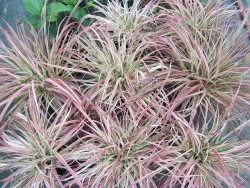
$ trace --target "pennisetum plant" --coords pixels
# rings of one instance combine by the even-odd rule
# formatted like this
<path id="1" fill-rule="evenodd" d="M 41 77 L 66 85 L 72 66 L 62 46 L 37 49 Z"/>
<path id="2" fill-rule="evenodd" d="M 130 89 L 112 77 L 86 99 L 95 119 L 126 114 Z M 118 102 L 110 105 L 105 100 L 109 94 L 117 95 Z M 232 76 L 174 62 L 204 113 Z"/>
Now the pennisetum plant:
<path id="1" fill-rule="evenodd" d="M 114 39 L 120 35 L 125 35 L 128 37 L 133 37 L 133 34 L 140 32 L 143 33 L 143 37 L 147 36 L 155 27 L 155 18 L 154 20 L 155 15 L 153 14 L 154 8 L 158 5 L 157 1 L 152 0 L 148 2 L 145 6 L 141 7 L 142 1 L 133 1 L 125 0 L 119 1 L 115 0 L 107 1 L 107 5 L 104 5 L 96 1 L 97 5 L 96 7 L 97 11 L 97 15 L 89 15 L 84 19 L 90 18 L 95 20 L 97 25 L 103 28 L 102 29 L 107 31 L 113 35 Z"/>
<path id="2" fill-rule="evenodd" d="M 175 89 L 179 88 L 179 92 L 187 91 L 186 97 L 187 101 L 183 102 L 183 108 L 185 112 L 191 116 L 190 122 L 192 122 L 196 110 L 203 110 L 209 108 L 211 113 L 215 112 L 216 108 L 220 108 L 222 114 L 230 105 L 237 112 L 242 112 L 243 107 L 248 110 L 249 104 L 249 57 L 250 49 L 247 43 L 248 37 L 248 31 L 245 30 L 244 25 L 245 19 L 242 24 L 235 18 L 238 12 L 231 6 L 221 5 L 221 1 L 209 2 L 205 7 L 198 1 L 194 3 L 185 3 L 181 1 L 162 1 L 172 8 L 163 8 L 158 19 L 161 30 L 161 32 L 166 34 L 159 36 L 159 45 L 164 59 L 163 63 L 174 71 L 178 70 L 183 73 L 184 78 Z M 193 93 L 189 93 L 190 88 L 194 88 Z M 162 74 L 163 78 L 169 73 Z M 165 20 L 169 19 L 169 23 Z"/>
<path id="3" fill-rule="evenodd" d="M 74 172 L 70 166 L 70 158 L 72 149 L 78 144 L 73 140 L 77 140 L 79 132 L 83 127 L 85 122 L 83 119 L 75 117 L 76 114 L 74 109 L 69 101 L 65 101 L 63 105 L 58 108 L 53 106 L 53 100 L 44 102 L 37 100 L 37 95 L 35 91 L 35 85 L 32 81 L 29 95 L 29 99 L 24 107 L 19 112 L 15 112 L 8 124 L 8 129 L 4 131 L 1 137 L 1 143 L 0 150 L 1 154 L 0 159 L 0 163 L 1 181 L 4 182 L 3 187 L 35 187 L 33 188 L 45 187 L 49 188 L 56 187 L 63 187 L 62 179 L 60 176 L 68 172 L 76 177 Z M 11 173 L 8 177 L 3 178 L 4 176 L 2 173 L 7 171 Z M 80 181 L 78 180 L 79 187 L 81 187 Z"/>
<path id="4" fill-rule="evenodd" d="M 118 35 L 117 41 L 113 40 L 111 35 L 100 27 L 95 27 L 90 29 L 77 38 L 78 51 L 82 51 L 83 52 L 76 57 L 76 62 L 81 70 L 85 71 L 85 77 L 82 81 L 82 83 L 91 94 L 90 98 L 92 99 L 96 98 L 101 103 L 115 104 L 119 100 L 119 96 L 125 95 L 126 96 L 132 94 L 128 92 L 135 92 L 138 85 L 144 81 L 146 85 L 146 77 L 152 74 L 159 67 L 163 66 L 161 62 L 156 59 L 158 58 L 154 53 L 156 52 L 152 49 L 154 45 L 146 41 L 137 40 L 137 35 L 136 33 L 132 39 L 125 35 Z"/>
<path id="5" fill-rule="evenodd" d="M 2 109 L 0 115 L 0 121 L 3 122 L 6 120 L 7 116 L 14 112 L 17 109 L 25 104 L 28 99 L 28 94 L 31 87 L 31 82 L 34 82 L 34 86 L 36 90 L 37 98 L 48 100 L 55 98 L 53 101 L 58 104 L 62 103 L 60 96 L 55 97 L 55 92 L 49 90 L 49 88 L 53 88 L 52 81 L 56 82 L 57 80 L 61 80 L 65 82 L 69 85 L 73 85 L 77 82 L 77 78 L 72 76 L 75 72 L 71 71 L 74 68 L 71 63 L 71 58 L 72 54 L 64 49 L 68 39 L 73 36 L 72 23 L 63 25 L 54 39 L 49 39 L 45 31 L 43 30 L 37 31 L 29 25 L 22 24 L 17 27 L 17 34 L 6 22 L 7 30 L 1 28 L 0 31 L 3 36 L 0 47 L 0 79 L 1 83 L 0 90 L 0 106 Z"/>
<path id="6" fill-rule="evenodd" d="M 156 116 L 146 116 L 131 110 L 123 111 L 122 117 L 117 114 L 114 110 L 105 116 L 103 111 L 96 120 L 88 123 L 83 131 L 85 134 L 82 138 L 82 142 L 75 150 L 71 152 L 71 156 L 78 164 L 75 170 L 77 175 L 84 187 L 134 187 L 138 186 L 143 187 L 157 187 L 153 178 L 157 173 L 152 164 L 159 154 L 156 146 L 161 140 L 156 136 L 157 132 L 158 120 Z M 71 186 L 75 182 L 74 177 L 71 175 L 65 179 L 67 186 Z"/>
<path id="7" fill-rule="evenodd" d="M 196 122 L 190 127 L 189 122 L 184 119 L 179 115 L 175 113 L 172 123 L 171 133 L 176 138 L 172 145 L 165 148 L 162 146 L 162 157 L 155 163 L 162 169 L 160 187 L 173 187 L 177 186 L 186 187 L 222 187 L 222 185 L 229 187 L 240 187 L 249 186 L 245 174 L 249 174 L 249 148 L 250 140 L 243 137 L 242 131 L 249 127 L 249 120 L 241 122 L 235 122 L 235 117 L 226 120 L 217 112 L 215 116 L 208 118 L 206 122 Z M 166 153 L 164 156 L 164 150 Z"/>

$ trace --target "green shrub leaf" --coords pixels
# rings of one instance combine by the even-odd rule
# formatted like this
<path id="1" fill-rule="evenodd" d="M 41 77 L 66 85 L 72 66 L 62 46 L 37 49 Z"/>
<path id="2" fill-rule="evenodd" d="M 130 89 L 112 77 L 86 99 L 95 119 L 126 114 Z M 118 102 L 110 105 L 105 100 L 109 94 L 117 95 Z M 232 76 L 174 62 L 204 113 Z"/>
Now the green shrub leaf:
<path id="1" fill-rule="evenodd" d="M 23 0 L 23 3 L 26 11 L 33 15 L 38 15 L 40 16 L 42 8 L 44 4 L 44 0 Z"/>
<path id="2" fill-rule="evenodd" d="M 35 29 L 39 29 L 41 26 L 42 25 L 40 16 L 33 16 L 31 17 L 24 17 L 19 20 L 18 23 L 28 23 L 32 25 Z"/>
<path id="3" fill-rule="evenodd" d="M 86 6 L 89 7 L 87 8 L 93 7 L 94 4 L 93 1 L 89 1 Z"/>
<path id="4" fill-rule="evenodd" d="M 207 0 L 201 0 L 202 5 L 203 4 L 206 4 L 207 2 Z"/>
<path id="5" fill-rule="evenodd" d="M 77 8 L 72 17 L 75 21 L 79 21 L 81 18 L 87 14 L 87 11 L 83 8 Z"/>
<path id="6" fill-rule="evenodd" d="M 49 22 L 53 22 L 57 21 L 58 17 L 58 14 L 62 12 L 72 11 L 71 10 L 73 9 L 69 6 L 65 5 L 62 3 L 50 3 L 51 4 L 47 5 L 46 20 Z"/>
<path id="7" fill-rule="evenodd" d="M 78 0 L 62 0 L 60 1 L 68 5 L 75 5 L 76 4 Z"/>

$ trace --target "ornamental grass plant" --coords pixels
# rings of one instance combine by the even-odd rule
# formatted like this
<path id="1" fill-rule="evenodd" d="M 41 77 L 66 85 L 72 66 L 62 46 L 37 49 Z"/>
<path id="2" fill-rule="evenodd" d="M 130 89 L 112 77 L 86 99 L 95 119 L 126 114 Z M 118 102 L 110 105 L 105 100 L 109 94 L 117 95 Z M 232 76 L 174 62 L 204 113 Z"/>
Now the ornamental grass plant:
<path id="1" fill-rule="evenodd" d="M 0 29 L 5 40 L 1 41 L 0 50 L 0 75 L 1 79 L 0 94 L 0 106 L 2 109 L 0 115 L 0 120 L 4 126 L 5 121 L 10 118 L 12 113 L 18 108 L 26 105 L 31 87 L 33 81 L 36 92 L 36 97 L 40 99 L 50 100 L 54 98 L 53 103 L 64 103 L 59 96 L 56 96 L 54 92 L 50 92 L 49 88 L 53 87 L 49 81 L 53 80 L 55 81 L 59 79 L 64 81 L 69 85 L 73 85 L 78 80 L 72 76 L 72 68 L 74 68 L 70 62 L 72 55 L 65 50 L 64 49 L 66 38 L 71 37 L 70 25 L 65 25 L 53 40 L 48 39 L 47 32 L 41 29 L 38 33 L 35 29 L 28 25 L 21 25 L 18 27 L 17 34 L 6 22 L 7 30 Z M 1 125 L 1 130 L 5 127 Z M 59 68 L 63 66 L 63 69 Z"/>
<path id="2" fill-rule="evenodd" d="M 249 187 L 250 164 L 249 115 L 250 95 L 249 70 L 250 62 L 249 29 L 243 26 L 248 20 L 239 18 L 240 10 L 236 9 L 235 4 L 226 5 L 224 1 L 218 0 L 202 3 L 198 0 L 189 1 L 175 0 L 146 1 L 112 0 L 105 4 L 95 1 L 96 14 L 83 17 L 81 22 L 92 21 L 87 27 L 77 22 L 69 22 L 71 17 L 63 19 L 54 38 L 49 38 L 46 26 L 40 30 L 36 30 L 29 25 L 19 25 L 16 32 L 10 27 L 6 30 L 0 28 L 0 32 L 3 37 L 0 47 L 0 170 L 0 181 L 3 187 L 59 188 L 63 187 L 100 188 L 152 188 L 183 187 L 194 188 L 231 187 L 229 188 Z"/>

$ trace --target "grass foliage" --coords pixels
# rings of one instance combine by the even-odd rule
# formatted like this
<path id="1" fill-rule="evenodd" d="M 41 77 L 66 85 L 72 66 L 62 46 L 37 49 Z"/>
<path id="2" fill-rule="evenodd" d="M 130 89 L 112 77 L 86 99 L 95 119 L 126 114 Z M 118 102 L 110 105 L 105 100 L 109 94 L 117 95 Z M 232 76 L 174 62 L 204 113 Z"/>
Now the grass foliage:
<path id="1" fill-rule="evenodd" d="M 15 31 L 7 25 L 7 30 L 0 28 L 3 39 L 0 43 L 0 179 L 4 187 L 45 187 L 49 188 L 64 187 L 98 188 L 102 187 L 127 188 L 199 187 L 204 188 L 225 186 L 230 188 L 249 187 L 250 163 L 250 142 L 248 134 L 249 127 L 250 83 L 249 72 L 250 60 L 249 31 L 243 26 L 247 20 L 239 20 L 238 16 L 239 12 L 234 5 L 227 5 L 222 1 L 218 0 L 202 3 L 197 0 L 192 1 L 172 0 L 151 1 L 147 3 L 142 1 L 112 0 L 105 5 L 95 1 L 97 14 L 84 16 L 81 21 L 93 20 L 92 25 L 85 27 L 80 23 L 70 23 L 65 19 L 60 25 L 54 38 L 48 38 L 46 28 L 36 31 L 31 26 L 22 24 Z"/>

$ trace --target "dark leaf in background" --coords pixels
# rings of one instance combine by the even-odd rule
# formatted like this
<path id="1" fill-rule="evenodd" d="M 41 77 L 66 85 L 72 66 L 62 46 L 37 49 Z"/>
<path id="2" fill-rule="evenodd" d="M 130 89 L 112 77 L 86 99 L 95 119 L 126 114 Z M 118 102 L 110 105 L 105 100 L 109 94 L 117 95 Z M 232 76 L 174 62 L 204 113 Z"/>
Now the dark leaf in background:
<path id="1" fill-rule="evenodd" d="M 62 0 L 62 2 L 68 5 L 74 5 L 79 1 L 75 0 Z"/>
<path id="2" fill-rule="evenodd" d="M 41 23 L 41 17 L 39 16 L 28 16 L 30 17 L 26 16 L 28 17 L 24 17 L 20 19 L 19 18 L 19 23 L 28 23 L 32 25 L 35 29 L 39 29 L 40 28 L 42 24 Z"/>
<path id="3" fill-rule="evenodd" d="M 85 8 L 77 8 L 72 17 L 74 20 L 75 21 L 79 21 L 81 18 L 87 14 L 87 10 L 86 12 Z"/>
<path id="4" fill-rule="evenodd" d="M 46 20 L 49 22 L 53 22 L 57 21 L 59 13 L 64 12 L 69 12 L 73 9 L 71 7 L 66 5 L 62 3 L 50 3 L 51 4 L 47 5 Z"/>
<path id="5" fill-rule="evenodd" d="M 42 8 L 44 4 L 44 0 L 23 0 L 23 5 L 24 3 L 25 10 L 31 14 L 36 15 L 40 15 L 41 13 Z"/>

